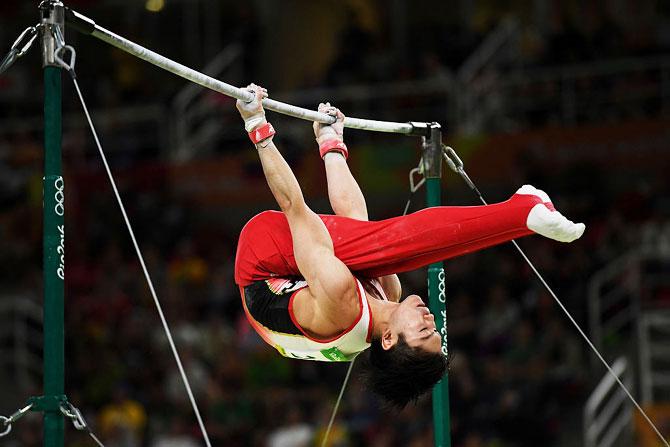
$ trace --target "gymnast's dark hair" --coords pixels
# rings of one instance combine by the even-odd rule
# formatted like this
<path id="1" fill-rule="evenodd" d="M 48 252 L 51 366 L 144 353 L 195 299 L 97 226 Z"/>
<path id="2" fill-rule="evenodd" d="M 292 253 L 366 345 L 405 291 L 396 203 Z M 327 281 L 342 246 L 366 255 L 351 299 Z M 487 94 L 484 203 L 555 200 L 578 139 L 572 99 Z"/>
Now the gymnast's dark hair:
<path id="1" fill-rule="evenodd" d="M 435 353 L 418 348 L 412 348 L 406 342 L 404 338 L 400 333 L 397 343 L 391 348 L 387 350 L 383 349 L 380 339 L 373 340 L 363 359 L 363 366 L 362 377 L 368 388 L 383 399 L 386 406 L 391 408 L 402 409 L 410 402 L 416 402 L 421 395 L 431 390 L 436 383 L 443 377 L 447 370 L 448 364 L 447 358 L 441 352 Z"/>

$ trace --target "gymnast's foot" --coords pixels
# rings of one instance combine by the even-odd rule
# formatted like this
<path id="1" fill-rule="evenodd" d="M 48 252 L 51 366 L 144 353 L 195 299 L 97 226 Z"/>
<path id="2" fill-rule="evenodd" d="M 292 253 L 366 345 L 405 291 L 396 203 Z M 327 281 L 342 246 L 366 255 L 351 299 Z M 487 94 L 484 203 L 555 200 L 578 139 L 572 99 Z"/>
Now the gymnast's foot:
<path id="1" fill-rule="evenodd" d="M 584 223 L 574 223 L 563 216 L 560 212 L 556 211 L 549 197 L 545 192 L 530 185 L 524 185 L 515 193 L 525 195 L 534 195 L 540 198 L 542 202 L 537 204 L 533 207 L 528 215 L 526 223 L 528 228 L 536 233 L 560 242 L 571 242 L 581 237 L 585 229 Z"/>

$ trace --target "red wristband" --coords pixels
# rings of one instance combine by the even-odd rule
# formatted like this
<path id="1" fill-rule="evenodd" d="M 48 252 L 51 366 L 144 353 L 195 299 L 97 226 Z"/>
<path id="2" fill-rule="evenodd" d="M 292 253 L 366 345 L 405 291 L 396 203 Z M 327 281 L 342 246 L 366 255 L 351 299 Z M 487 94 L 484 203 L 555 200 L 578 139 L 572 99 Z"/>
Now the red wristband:
<path id="1" fill-rule="evenodd" d="M 267 121 L 265 124 L 250 132 L 248 134 L 251 140 L 255 145 L 275 135 L 275 131 L 272 125 Z"/>
<path id="2" fill-rule="evenodd" d="M 327 152 L 340 152 L 346 160 L 348 157 L 348 151 L 347 147 L 345 143 L 336 139 L 332 139 L 323 142 L 319 146 L 319 150 L 321 158 L 323 158 Z"/>

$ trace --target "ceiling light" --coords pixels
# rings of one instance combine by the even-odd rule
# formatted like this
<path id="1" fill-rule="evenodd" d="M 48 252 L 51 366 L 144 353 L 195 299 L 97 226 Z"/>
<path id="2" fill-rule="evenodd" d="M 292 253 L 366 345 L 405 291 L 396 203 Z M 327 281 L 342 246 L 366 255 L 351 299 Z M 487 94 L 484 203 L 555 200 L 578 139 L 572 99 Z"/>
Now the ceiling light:
<path id="1" fill-rule="evenodd" d="M 146 11 L 147 10 L 151 12 L 159 12 L 164 8 L 165 4 L 165 0 L 147 0 L 145 4 Z"/>

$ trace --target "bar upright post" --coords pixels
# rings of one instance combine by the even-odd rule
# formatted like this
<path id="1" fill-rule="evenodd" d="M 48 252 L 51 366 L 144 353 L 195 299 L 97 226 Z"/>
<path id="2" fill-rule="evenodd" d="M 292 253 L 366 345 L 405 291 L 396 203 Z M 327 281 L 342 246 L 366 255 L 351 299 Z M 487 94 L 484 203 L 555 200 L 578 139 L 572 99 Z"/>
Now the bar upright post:
<path id="1" fill-rule="evenodd" d="M 54 33 L 57 28 L 64 34 L 64 5 L 58 1 L 43 2 L 40 7 L 42 27 L 44 82 L 44 109 L 45 125 L 44 142 L 43 215 L 44 317 L 44 409 L 44 447 L 64 447 L 64 418 L 57 403 L 64 394 L 64 201 L 64 187 L 61 162 L 62 112 L 61 83 L 61 69 L 54 60 L 54 54 L 57 44 Z"/>
<path id="2" fill-rule="evenodd" d="M 423 137 L 423 159 L 427 196 L 426 205 L 429 207 L 441 205 L 442 148 L 442 134 L 440 124 L 430 122 L 427 137 Z M 437 329 L 442 338 L 442 353 L 448 357 L 447 338 L 445 275 L 442 261 L 428 265 L 428 284 L 429 306 L 434 316 Z M 435 447 L 451 447 L 450 432 L 450 420 L 448 374 L 434 387 L 432 395 Z"/>

